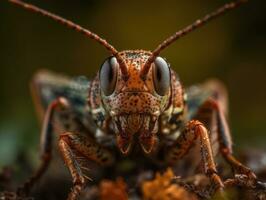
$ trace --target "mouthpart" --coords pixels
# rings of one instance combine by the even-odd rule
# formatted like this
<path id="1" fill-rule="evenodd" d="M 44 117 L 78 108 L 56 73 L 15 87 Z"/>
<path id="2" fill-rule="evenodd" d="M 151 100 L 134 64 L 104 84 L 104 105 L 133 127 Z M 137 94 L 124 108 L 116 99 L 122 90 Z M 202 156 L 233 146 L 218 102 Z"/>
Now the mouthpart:
<path id="1" fill-rule="evenodd" d="M 133 138 L 138 137 L 138 141 L 140 145 L 145 153 L 150 153 L 153 149 L 156 138 L 155 134 L 157 133 L 158 129 L 158 118 L 157 116 L 153 116 L 149 114 L 144 114 L 135 113 L 131 114 L 125 114 L 117 116 L 114 116 L 113 119 L 115 126 L 115 130 L 117 134 L 117 143 L 118 147 L 123 154 L 127 154 L 130 150 L 133 142 Z"/>

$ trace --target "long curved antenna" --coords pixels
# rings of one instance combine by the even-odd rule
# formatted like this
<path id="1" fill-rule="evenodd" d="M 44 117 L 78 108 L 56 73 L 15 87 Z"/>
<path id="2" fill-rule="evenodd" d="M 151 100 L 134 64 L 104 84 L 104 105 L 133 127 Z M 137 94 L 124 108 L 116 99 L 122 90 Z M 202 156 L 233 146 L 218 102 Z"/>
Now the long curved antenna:
<path id="1" fill-rule="evenodd" d="M 215 11 L 209 14 L 208 14 L 201 19 L 196 20 L 195 22 L 181 30 L 178 31 L 169 37 L 160 44 L 157 47 L 152 53 L 152 54 L 148 59 L 141 71 L 140 74 L 143 79 L 146 79 L 146 76 L 149 71 L 150 68 L 155 59 L 160 53 L 160 52 L 166 48 L 178 39 L 184 36 L 198 28 L 204 25 L 208 22 L 222 15 L 228 11 L 236 8 L 242 4 L 247 2 L 249 0 L 239 0 L 229 3 L 228 3 L 219 8 Z"/>
<path id="2" fill-rule="evenodd" d="M 47 11 L 37 7 L 31 4 L 28 4 L 22 1 L 18 0 L 9 0 L 9 2 L 13 3 L 26 9 L 40 14 L 44 16 L 48 17 L 68 27 L 75 30 L 96 41 L 103 46 L 114 56 L 115 56 L 120 66 L 123 76 L 126 77 L 128 76 L 128 73 L 126 65 L 122 57 L 120 56 L 118 51 L 110 44 L 107 41 L 96 34 L 80 26 L 69 20 L 67 20 L 57 15 L 51 13 Z"/>

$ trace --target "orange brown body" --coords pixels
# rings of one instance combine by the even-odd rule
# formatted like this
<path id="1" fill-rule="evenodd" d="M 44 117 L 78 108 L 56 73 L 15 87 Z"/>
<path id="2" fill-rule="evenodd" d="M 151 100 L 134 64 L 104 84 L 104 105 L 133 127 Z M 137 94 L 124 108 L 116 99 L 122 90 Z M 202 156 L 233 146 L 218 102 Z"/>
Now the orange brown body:
<path id="1" fill-rule="evenodd" d="M 154 51 L 134 50 L 123 51 L 119 52 L 105 40 L 94 33 L 72 22 L 34 6 L 17 0 L 9 0 L 13 3 L 48 17 L 77 31 L 96 41 L 107 49 L 112 54 L 103 63 L 96 77 L 91 82 L 83 77 L 73 79 L 48 72 L 39 72 L 33 79 L 32 89 L 35 102 L 41 113 L 44 121 L 41 137 L 41 148 L 42 162 L 40 167 L 34 175 L 19 189 L 17 193 L 28 193 L 32 186 L 46 170 L 51 159 L 52 145 L 52 135 L 54 130 L 59 133 L 58 147 L 73 179 L 73 187 L 68 196 L 69 200 L 77 199 L 88 178 L 83 171 L 88 168 L 79 159 L 92 161 L 104 166 L 114 166 L 119 156 L 117 150 L 126 156 L 139 147 L 143 150 L 142 154 L 151 159 L 154 164 L 162 163 L 166 166 L 175 166 L 176 162 L 184 157 L 194 145 L 197 139 L 200 143 L 199 154 L 203 163 L 203 171 L 216 191 L 222 192 L 228 182 L 254 189 L 263 185 L 257 180 L 255 175 L 250 169 L 243 165 L 233 157 L 231 137 L 226 118 L 227 112 L 227 94 L 222 84 L 217 81 L 210 81 L 198 86 L 192 87 L 185 91 L 177 75 L 170 67 L 166 60 L 159 56 L 160 52 L 178 39 L 226 12 L 235 8 L 246 1 L 240 0 L 227 4 L 174 34 L 161 43 Z M 221 154 L 239 176 L 233 177 L 229 180 L 224 180 L 218 174 L 214 158 L 217 153 Z M 218 142 L 218 150 L 214 151 L 213 144 Z"/>

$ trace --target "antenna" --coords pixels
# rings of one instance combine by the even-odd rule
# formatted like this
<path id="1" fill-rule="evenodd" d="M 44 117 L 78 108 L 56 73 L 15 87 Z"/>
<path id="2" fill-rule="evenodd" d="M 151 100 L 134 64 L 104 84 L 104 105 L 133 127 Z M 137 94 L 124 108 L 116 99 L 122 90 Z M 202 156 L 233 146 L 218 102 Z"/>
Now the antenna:
<path id="1" fill-rule="evenodd" d="M 69 20 L 63 18 L 59 16 L 42 9 L 31 4 L 29 4 L 19 0 L 10 0 L 8 1 L 22 7 L 27 10 L 35 12 L 52 19 L 68 27 L 69 28 L 81 33 L 90 38 L 94 40 L 103 46 L 114 56 L 115 56 L 120 66 L 123 77 L 127 78 L 128 74 L 127 67 L 125 62 L 121 56 L 120 56 L 118 51 L 110 44 L 107 41 L 96 34 L 80 26 Z"/>
<path id="2" fill-rule="evenodd" d="M 249 0 L 236 0 L 236 1 L 229 3 L 226 4 L 219 8 L 215 11 L 206 15 L 202 18 L 197 20 L 193 23 L 182 29 L 178 31 L 169 37 L 160 44 L 157 47 L 152 53 L 152 54 L 148 59 L 141 71 L 140 74 L 141 76 L 145 81 L 146 77 L 147 73 L 148 73 L 152 63 L 153 63 L 156 58 L 160 53 L 163 50 L 169 46 L 177 40 L 182 37 L 202 26 L 206 24 L 212 20 L 224 14 L 228 11 L 232 10 L 247 2 Z"/>

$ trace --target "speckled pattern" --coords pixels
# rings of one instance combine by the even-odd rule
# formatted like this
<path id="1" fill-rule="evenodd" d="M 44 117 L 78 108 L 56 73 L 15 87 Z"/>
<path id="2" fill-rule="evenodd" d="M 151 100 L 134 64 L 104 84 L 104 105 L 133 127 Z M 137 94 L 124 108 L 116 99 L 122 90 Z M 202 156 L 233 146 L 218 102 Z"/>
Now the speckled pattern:
<path id="1" fill-rule="evenodd" d="M 127 70 L 129 75 L 127 79 L 123 79 L 121 70 L 119 72 L 115 89 L 111 95 L 107 96 L 102 92 L 100 91 L 99 82 L 99 75 L 92 81 L 89 93 L 88 103 L 91 109 L 92 116 L 96 122 L 103 130 L 107 127 L 106 122 L 112 121 L 111 129 L 112 127 L 117 135 L 117 140 L 119 148 L 125 153 L 129 150 L 133 139 L 133 135 L 138 134 L 139 141 L 145 151 L 150 152 L 155 141 L 156 134 L 158 131 L 158 122 L 162 119 L 163 121 L 161 129 L 166 131 L 166 128 L 168 133 L 174 128 L 178 127 L 171 125 L 170 130 L 167 126 L 167 122 L 172 115 L 176 120 L 183 112 L 184 107 L 183 89 L 176 74 L 171 70 L 171 86 L 164 96 L 158 95 L 155 90 L 153 81 L 152 68 L 150 70 L 145 80 L 141 79 L 140 72 L 152 52 L 141 50 L 128 51 L 130 50 L 119 53 L 124 60 L 127 66 Z M 160 129 L 159 131 L 163 133 Z"/>
<path id="2" fill-rule="evenodd" d="M 51 159 L 52 145 L 52 133 L 55 128 L 55 117 L 58 113 L 59 121 L 63 128 L 60 132 L 59 142 L 58 146 L 73 179 L 73 187 L 68 196 L 68 200 L 76 200 L 86 184 L 86 176 L 84 172 L 87 168 L 82 165 L 81 159 L 91 160 L 101 164 L 113 164 L 115 159 L 114 152 L 109 148 L 103 148 L 104 145 L 97 140 L 100 136 L 116 135 L 117 145 L 122 153 L 128 153 L 136 136 L 140 145 L 145 153 L 152 153 L 156 142 L 161 145 L 158 151 L 150 154 L 152 158 L 157 153 L 157 158 L 163 154 L 165 163 L 174 164 L 184 156 L 197 140 L 199 139 L 204 171 L 212 183 L 211 188 L 215 188 L 221 192 L 226 183 L 219 176 L 216 167 L 211 140 L 214 133 L 218 134 L 219 151 L 235 172 L 233 181 L 238 185 L 254 189 L 265 188 L 262 183 L 257 181 L 255 174 L 236 159 L 232 154 L 232 143 L 226 117 L 226 103 L 223 101 L 226 97 L 219 86 L 212 83 L 211 93 L 208 97 L 201 92 L 192 99 L 186 99 L 182 86 L 175 72 L 169 71 L 165 62 L 158 63 L 160 52 L 181 37 L 204 25 L 211 20 L 233 9 L 247 1 L 239 0 L 228 3 L 181 30 L 176 32 L 165 40 L 152 52 L 140 50 L 125 51 L 119 52 L 105 40 L 94 33 L 70 21 L 32 5 L 16 0 L 9 1 L 31 11 L 39 13 L 81 33 L 101 44 L 116 58 L 115 62 L 108 62 L 103 65 L 107 71 L 101 71 L 91 83 L 83 78 L 71 81 L 67 78 L 41 73 L 35 79 L 32 89 L 37 108 L 42 112 L 41 117 L 45 119 L 43 125 L 43 130 L 41 134 L 42 141 L 42 163 L 33 176 L 25 183 L 21 189 L 25 194 L 45 172 Z M 88 124 L 91 118 L 95 121 L 95 125 Z M 236 178 L 243 176 L 247 177 L 245 181 Z M 190 115 L 194 115 L 195 119 L 191 119 Z M 165 140 L 172 140 L 168 144 Z M 203 86 L 201 90 L 207 90 Z M 92 134 L 96 131 L 100 134 Z M 62 113 L 62 109 L 67 112 Z M 175 134 L 180 131 L 180 135 Z"/>

